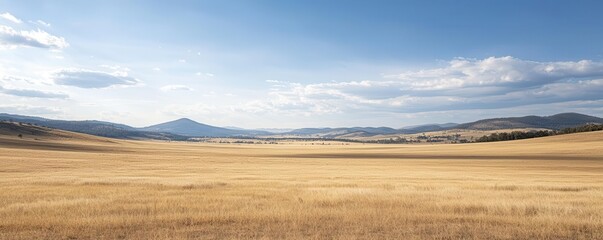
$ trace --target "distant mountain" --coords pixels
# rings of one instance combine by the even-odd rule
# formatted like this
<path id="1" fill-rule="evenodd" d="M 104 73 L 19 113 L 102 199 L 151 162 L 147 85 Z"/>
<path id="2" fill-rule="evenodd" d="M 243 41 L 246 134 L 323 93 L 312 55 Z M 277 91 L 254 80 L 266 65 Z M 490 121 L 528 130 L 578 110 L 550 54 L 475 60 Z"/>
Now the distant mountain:
<path id="1" fill-rule="evenodd" d="M 0 121 L 11 121 L 27 123 L 63 130 L 113 138 L 130 139 L 147 139 L 170 140 L 186 140 L 187 137 L 169 133 L 148 132 L 139 130 L 127 125 L 108 122 L 91 120 L 79 121 L 74 121 L 56 120 L 37 117 L 7 114 L 2 113 L 0 116 Z"/>
<path id="2" fill-rule="evenodd" d="M 462 129 L 483 130 L 495 130 L 519 128 L 544 128 L 548 129 L 559 130 L 564 128 L 575 127 L 591 123 L 595 123 L 599 124 L 603 123 L 603 118 L 601 118 L 575 113 L 563 113 L 550 116 L 541 117 L 539 116 L 512 117 L 508 118 L 500 118 L 486 119 L 468 123 L 461 124 L 452 128 Z"/>
<path id="3" fill-rule="evenodd" d="M 414 125 L 406 126 L 399 129 L 414 129 L 427 126 L 438 126 L 444 128 L 454 127 L 455 126 L 460 124 L 456 123 L 447 123 L 439 124 L 435 123 L 437 124 L 428 124 Z"/>
<path id="4" fill-rule="evenodd" d="M 392 128 L 386 127 L 354 127 L 350 128 L 306 128 L 296 129 L 292 131 L 288 132 L 282 133 L 282 135 L 291 135 L 312 137 L 316 137 L 333 138 L 353 134 L 356 136 L 370 136 L 386 134 L 393 134 L 398 133 L 401 131 Z"/>
<path id="5" fill-rule="evenodd" d="M 272 133 L 264 131 L 251 130 L 233 129 L 217 127 L 200 123 L 187 118 L 182 118 L 177 120 L 176 120 L 142 128 L 140 130 L 152 132 L 162 132 L 169 133 L 191 137 L 221 137 L 244 136 L 268 135 Z"/>
<path id="6" fill-rule="evenodd" d="M 409 126 L 401 128 L 402 132 L 409 134 L 415 133 L 426 132 L 439 131 L 448 129 L 456 127 L 456 126 L 460 124 L 454 123 L 446 123 L 442 124 L 429 124 L 421 125 Z"/>

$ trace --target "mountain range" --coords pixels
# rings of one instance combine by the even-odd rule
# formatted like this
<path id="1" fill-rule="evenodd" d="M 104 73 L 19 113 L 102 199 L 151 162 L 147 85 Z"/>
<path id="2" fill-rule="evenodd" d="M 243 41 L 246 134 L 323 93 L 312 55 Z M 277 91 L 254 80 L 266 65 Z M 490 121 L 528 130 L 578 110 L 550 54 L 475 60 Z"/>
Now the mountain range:
<path id="1" fill-rule="evenodd" d="M 417 125 L 397 129 L 386 127 L 360 127 L 338 128 L 304 128 L 287 131 L 282 130 L 273 132 L 264 130 L 251 130 L 234 127 L 223 128 L 204 124 L 185 118 L 146 127 L 137 128 L 122 124 L 95 120 L 75 121 L 57 120 L 38 117 L 0 113 L 0 121 L 11 121 L 22 122 L 64 130 L 114 138 L 136 139 L 184 140 L 194 137 L 254 137 L 259 136 L 284 137 L 291 136 L 300 137 L 343 138 L 363 137 L 380 135 L 407 134 L 455 129 L 486 130 L 516 129 L 527 128 L 541 128 L 555 130 L 583 125 L 591 123 L 603 124 L 603 118 L 576 113 L 565 113 L 549 116 L 533 116 L 485 119 L 473 122 L 460 124 L 453 123 Z"/>

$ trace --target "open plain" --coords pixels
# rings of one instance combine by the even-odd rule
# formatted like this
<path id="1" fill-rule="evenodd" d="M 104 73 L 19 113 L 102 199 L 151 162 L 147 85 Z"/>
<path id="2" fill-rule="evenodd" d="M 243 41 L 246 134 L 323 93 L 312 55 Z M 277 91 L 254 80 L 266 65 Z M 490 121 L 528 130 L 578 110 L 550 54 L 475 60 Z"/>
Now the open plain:
<path id="1" fill-rule="evenodd" d="M 430 145 L 377 145 L 369 144 L 331 145 L 247 145 L 114 140 L 80 134 L 56 132 L 47 136 L 18 138 L 14 135 L 0 135 L 0 239 L 163 239 L 167 238 L 238 239 L 255 238 L 304 239 L 603 239 L 603 131 L 496 143 Z"/>

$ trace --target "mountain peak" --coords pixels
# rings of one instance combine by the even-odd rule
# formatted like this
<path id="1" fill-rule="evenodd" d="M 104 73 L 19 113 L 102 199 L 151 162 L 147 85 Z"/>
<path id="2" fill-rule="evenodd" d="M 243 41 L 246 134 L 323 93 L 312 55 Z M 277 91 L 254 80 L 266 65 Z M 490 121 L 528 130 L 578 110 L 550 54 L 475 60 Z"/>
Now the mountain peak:
<path id="1" fill-rule="evenodd" d="M 182 118 L 178 119 L 171 122 L 192 122 L 197 123 L 197 122 L 191 119 L 187 118 Z"/>
<path id="2" fill-rule="evenodd" d="M 183 136 L 194 137 L 212 136 L 217 137 L 232 136 L 249 135 L 255 133 L 259 131 L 236 130 L 218 127 L 213 126 L 200 123 L 195 121 L 188 118 L 181 118 L 179 119 L 143 128 L 142 130 L 154 132 L 164 132 L 181 135 Z"/>

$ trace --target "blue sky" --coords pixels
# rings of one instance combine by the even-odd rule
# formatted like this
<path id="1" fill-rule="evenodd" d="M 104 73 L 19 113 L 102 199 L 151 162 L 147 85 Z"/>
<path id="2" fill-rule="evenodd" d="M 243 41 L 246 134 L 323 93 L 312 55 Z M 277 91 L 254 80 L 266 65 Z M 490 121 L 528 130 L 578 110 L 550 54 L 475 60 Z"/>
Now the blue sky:
<path id="1" fill-rule="evenodd" d="M 66 119 L 97 119 L 142 126 L 183 117 L 218 126 L 236 126 L 249 128 L 351 126 L 382 126 L 399 127 L 424 123 L 463 122 L 489 117 L 553 114 L 572 111 L 603 117 L 603 19 L 599 16 L 603 6 L 600 1 L 252 1 L 18 1 L 0 1 L 0 112 Z"/>

